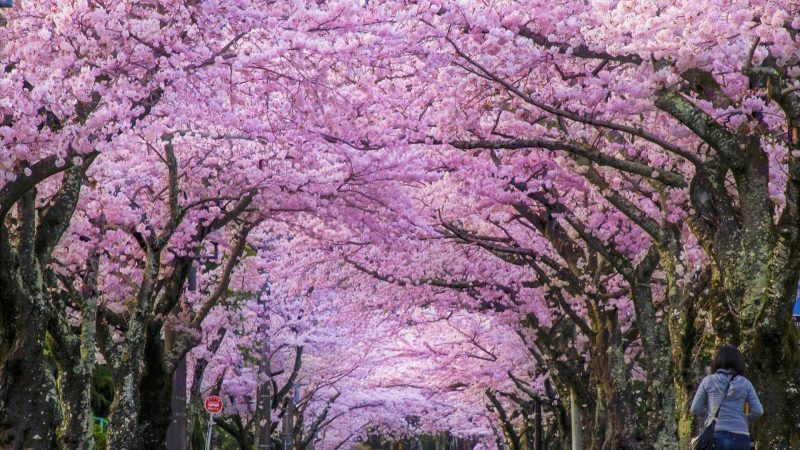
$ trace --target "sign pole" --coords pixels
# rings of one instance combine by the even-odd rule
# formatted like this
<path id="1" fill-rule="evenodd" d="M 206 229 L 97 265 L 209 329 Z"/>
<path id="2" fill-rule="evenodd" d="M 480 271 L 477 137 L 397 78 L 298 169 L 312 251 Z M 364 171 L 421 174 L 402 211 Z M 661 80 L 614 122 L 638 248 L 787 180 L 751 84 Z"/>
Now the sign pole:
<path id="1" fill-rule="evenodd" d="M 222 399 L 217 396 L 213 395 L 208 397 L 204 403 L 204 407 L 209 414 L 208 430 L 207 430 L 205 450 L 210 450 L 211 446 L 211 440 L 214 423 L 214 415 L 222 411 L 224 405 Z"/>
<path id="2" fill-rule="evenodd" d="M 209 421 L 207 433 L 206 438 L 205 450 L 210 450 L 211 446 L 212 430 L 213 430 L 214 422 L 214 413 L 209 413 Z"/>

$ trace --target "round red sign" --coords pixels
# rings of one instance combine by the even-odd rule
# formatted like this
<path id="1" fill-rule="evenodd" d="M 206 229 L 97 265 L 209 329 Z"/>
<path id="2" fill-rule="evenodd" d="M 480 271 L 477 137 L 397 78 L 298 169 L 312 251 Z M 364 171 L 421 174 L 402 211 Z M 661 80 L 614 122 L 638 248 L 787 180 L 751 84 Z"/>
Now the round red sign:
<path id="1" fill-rule="evenodd" d="M 204 405 L 206 410 L 210 413 L 219 413 L 223 408 L 223 402 L 221 398 L 213 395 L 208 397 L 205 401 Z"/>

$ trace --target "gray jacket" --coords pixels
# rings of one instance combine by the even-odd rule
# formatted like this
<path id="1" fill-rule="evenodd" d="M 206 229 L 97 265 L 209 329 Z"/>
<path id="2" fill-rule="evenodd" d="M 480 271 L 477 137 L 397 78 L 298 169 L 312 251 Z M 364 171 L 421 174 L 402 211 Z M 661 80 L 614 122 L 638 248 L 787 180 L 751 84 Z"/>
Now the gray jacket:
<path id="1" fill-rule="evenodd" d="M 736 376 L 733 380 L 727 395 L 719 411 L 715 431 L 726 431 L 734 433 L 749 435 L 749 423 L 753 422 L 763 414 L 763 408 L 750 381 L 743 376 Z M 706 376 L 701 383 L 694 397 L 691 407 L 692 414 L 706 417 L 705 425 L 708 425 L 714 413 L 719 406 L 726 387 L 731 377 L 731 373 L 724 369 L 720 369 L 714 374 Z M 749 414 L 745 414 L 745 402 L 749 402 L 750 408 Z"/>

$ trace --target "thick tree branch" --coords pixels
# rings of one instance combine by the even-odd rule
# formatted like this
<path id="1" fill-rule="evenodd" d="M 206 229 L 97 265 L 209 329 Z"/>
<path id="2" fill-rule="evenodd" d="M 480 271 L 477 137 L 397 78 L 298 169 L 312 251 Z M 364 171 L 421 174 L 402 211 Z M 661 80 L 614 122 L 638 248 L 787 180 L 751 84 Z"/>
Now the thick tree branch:
<path id="1" fill-rule="evenodd" d="M 521 441 L 519 436 L 514 429 L 513 423 L 510 420 L 504 408 L 495 395 L 490 389 L 486 389 L 485 394 L 496 412 L 503 428 L 505 436 L 510 442 L 511 446 L 511 450 L 522 450 Z"/>
<path id="2" fill-rule="evenodd" d="M 576 156 L 585 158 L 602 166 L 610 167 L 647 178 L 651 178 L 672 187 L 685 188 L 688 184 L 682 175 L 660 168 L 651 167 L 646 165 L 609 156 L 601 152 L 576 143 L 555 141 L 535 138 L 533 139 L 517 139 L 505 141 L 476 140 L 472 141 L 454 141 L 450 143 L 453 147 L 464 150 L 469 149 L 508 149 L 541 148 L 554 151 L 561 150 Z"/>
<path id="3" fill-rule="evenodd" d="M 315 437 L 318 430 L 320 430 L 328 415 L 331 407 L 341 394 L 340 392 L 337 392 L 327 400 L 326 405 L 323 410 L 310 425 L 304 439 L 302 439 L 300 450 L 306 449 Z"/>
<path id="4" fill-rule="evenodd" d="M 566 43 L 552 41 L 545 36 L 532 30 L 529 26 L 524 25 L 519 28 L 518 34 L 530 40 L 540 46 L 550 49 L 556 49 L 560 54 L 565 55 L 569 52 L 569 56 L 587 59 L 596 59 L 606 61 L 610 61 L 635 64 L 640 64 L 645 60 L 637 55 L 613 55 L 607 52 L 603 51 L 592 50 L 585 44 L 574 45 Z"/>
<path id="5" fill-rule="evenodd" d="M 39 183 L 52 176 L 67 170 L 74 166 L 74 158 L 75 154 L 70 154 L 64 159 L 63 164 L 59 165 L 59 157 L 56 155 L 52 155 L 37 162 L 28 167 L 30 170 L 30 175 L 18 174 L 16 179 L 5 184 L 0 191 L 0 218 L 4 218 L 13 205 L 20 199 L 23 194 L 31 189 Z M 80 155 L 85 159 L 96 156 L 98 152 L 92 152 L 85 155 Z"/>
<path id="6" fill-rule="evenodd" d="M 192 328 L 199 328 L 202 322 L 210 311 L 219 301 L 228 289 L 232 272 L 237 265 L 245 247 L 248 234 L 256 224 L 248 224 L 243 226 L 236 236 L 234 245 L 223 269 L 220 281 L 216 285 L 215 289 L 209 297 L 198 310 L 193 317 L 191 324 Z"/>
<path id="7" fill-rule="evenodd" d="M 727 165 L 736 170 L 741 170 L 746 161 L 744 157 L 745 152 L 740 138 L 718 123 L 709 115 L 676 91 L 666 90 L 656 96 L 655 104 L 658 108 L 666 112 L 679 121 L 712 147 L 723 157 Z"/>
<path id="8" fill-rule="evenodd" d="M 571 215 L 567 215 L 565 218 L 572 228 L 577 231 L 583 241 L 600 254 L 629 282 L 633 282 L 633 269 L 626 257 L 610 246 L 605 244 L 588 230 L 585 227 L 582 223 Z"/>
<path id="9" fill-rule="evenodd" d="M 531 105 L 557 116 L 581 123 L 619 131 L 628 134 L 642 138 L 661 147 L 669 152 L 682 157 L 696 165 L 701 165 L 702 161 L 696 155 L 677 146 L 660 137 L 641 129 L 631 126 L 598 119 L 573 112 L 565 109 L 557 108 L 535 99 L 525 93 L 508 81 L 490 71 L 459 48 L 452 39 L 447 38 L 457 54 L 482 72 L 485 77 L 500 84 L 509 91 Z"/>
<path id="10" fill-rule="evenodd" d="M 295 359 L 292 371 L 283 387 L 278 391 L 273 399 L 273 407 L 276 407 L 281 400 L 284 399 L 293 387 L 301 369 L 302 365 L 302 358 L 304 347 L 302 346 L 297 346 L 296 349 Z"/>
<path id="11" fill-rule="evenodd" d="M 597 187 L 602 196 L 618 210 L 635 223 L 655 240 L 659 241 L 662 235 L 660 223 L 650 217 L 643 211 L 622 195 L 617 191 L 612 189 L 600 173 L 592 167 L 587 167 L 583 175 L 592 184 Z"/>
<path id="12" fill-rule="evenodd" d="M 94 154 L 85 158 L 82 165 L 72 167 L 66 171 L 61 187 L 49 206 L 42 213 L 36 233 L 36 253 L 41 265 L 46 265 L 55 247 L 68 227 L 79 199 L 85 173 L 98 154 Z"/>

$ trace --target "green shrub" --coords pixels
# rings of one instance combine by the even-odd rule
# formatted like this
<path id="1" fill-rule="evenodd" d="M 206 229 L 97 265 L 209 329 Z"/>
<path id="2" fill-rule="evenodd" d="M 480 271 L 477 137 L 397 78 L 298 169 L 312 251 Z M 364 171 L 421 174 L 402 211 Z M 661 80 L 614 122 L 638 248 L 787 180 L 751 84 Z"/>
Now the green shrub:
<path id="1" fill-rule="evenodd" d="M 100 424 L 96 423 L 94 425 L 94 432 L 95 446 L 96 450 L 108 450 L 107 433 L 103 432 L 101 428 Z"/>

